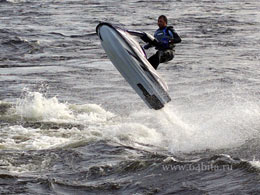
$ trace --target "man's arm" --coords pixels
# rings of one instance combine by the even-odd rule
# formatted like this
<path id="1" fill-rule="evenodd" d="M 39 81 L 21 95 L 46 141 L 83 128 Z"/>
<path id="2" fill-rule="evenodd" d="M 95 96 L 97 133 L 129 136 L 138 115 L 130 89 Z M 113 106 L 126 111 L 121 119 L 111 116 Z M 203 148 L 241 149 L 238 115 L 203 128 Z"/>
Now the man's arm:
<path id="1" fill-rule="evenodd" d="M 182 41 L 180 37 L 171 25 L 169 28 L 168 26 L 169 33 L 172 38 L 170 41 L 170 43 L 176 44 L 181 42 Z"/>
<path id="2" fill-rule="evenodd" d="M 156 38 L 155 38 L 151 35 L 147 33 L 143 33 L 143 37 L 142 35 L 141 38 L 144 42 L 149 43 L 145 45 L 144 48 L 144 49 L 148 49 L 155 46 L 156 47 L 157 47 L 159 43 Z"/>

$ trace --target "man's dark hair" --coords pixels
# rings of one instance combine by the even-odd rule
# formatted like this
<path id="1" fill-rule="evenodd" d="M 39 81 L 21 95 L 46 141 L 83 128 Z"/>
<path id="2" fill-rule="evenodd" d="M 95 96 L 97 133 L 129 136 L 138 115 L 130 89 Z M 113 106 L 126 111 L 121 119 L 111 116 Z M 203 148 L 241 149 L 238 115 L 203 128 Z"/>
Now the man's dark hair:
<path id="1" fill-rule="evenodd" d="M 167 17 L 164 15 L 162 15 L 158 17 L 158 21 L 159 19 L 163 19 L 166 23 L 167 25 Z"/>

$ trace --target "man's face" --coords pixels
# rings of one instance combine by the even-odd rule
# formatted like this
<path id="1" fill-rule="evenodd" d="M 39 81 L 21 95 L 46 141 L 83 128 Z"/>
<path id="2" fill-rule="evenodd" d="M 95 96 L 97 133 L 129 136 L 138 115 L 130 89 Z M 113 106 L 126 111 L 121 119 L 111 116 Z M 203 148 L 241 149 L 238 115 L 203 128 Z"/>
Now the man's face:
<path id="1" fill-rule="evenodd" d="M 158 21 L 158 25 L 160 29 L 166 27 L 167 25 L 167 23 L 162 19 L 164 18 L 159 18 Z"/>

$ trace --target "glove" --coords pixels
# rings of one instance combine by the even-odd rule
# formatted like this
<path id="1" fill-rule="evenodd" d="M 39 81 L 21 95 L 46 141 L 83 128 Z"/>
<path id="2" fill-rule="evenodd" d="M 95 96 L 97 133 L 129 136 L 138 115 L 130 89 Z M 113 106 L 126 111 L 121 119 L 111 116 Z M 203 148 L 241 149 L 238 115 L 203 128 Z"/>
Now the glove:
<path id="1" fill-rule="evenodd" d="M 148 37 L 146 33 L 143 33 L 145 34 L 141 37 L 140 37 L 145 43 L 146 41 L 146 43 L 151 41 L 149 37 Z"/>
<path id="2" fill-rule="evenodd" d="M 146 50 L 152 47 L 153 46 L 149 43 L 150 44 L 146 44 L 144 47 L 145 50 L 146 48 Z"/>

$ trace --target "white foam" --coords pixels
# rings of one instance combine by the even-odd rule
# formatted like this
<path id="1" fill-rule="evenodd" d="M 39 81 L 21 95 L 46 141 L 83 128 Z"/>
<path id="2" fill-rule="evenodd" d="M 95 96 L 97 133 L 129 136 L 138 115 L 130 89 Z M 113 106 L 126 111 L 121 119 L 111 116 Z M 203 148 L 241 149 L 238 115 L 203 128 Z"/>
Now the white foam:
<path id="1" fill-rule="evenodd" d="M 113 121 L 109 120 L 116 115 L 105 110 L 99 105 L 94 104 L 74 105 L 59 102 L 56 97 L 47 98 L 42 94 L 38 92 L 34 92 L 26 91 L 22 97 L 18 100 L 14 112 L 14 117 L 10 111 L 10 117 L 17 118 L 16 115 L 22 119 L 21 122 L 26 122 L 32 126 L 30 127 L 24 127 L 20 125 L 16 125 L 4 127 L 1 132 L 0 147 L 4 149 L 27 150 L 37 150 L 61 147 L 86 140 L 93 139 L 93 138 L 104 139 L 103 136 L 104 128 L 110 129 L 106 126 Z M 49 129 L 34 128 L 34 122 L 38 127 L 39 121 L 43 126 L 46 125 Z M 66 128 L 66 125 L 71 126 L 71 125 L 76 127 Z M 77 128 L 78 124 L 81 128 L 81 130 Z M 54 125 L 55 129 L 52 129 L 52 125 Z M 57 127 L 61 126 L 58 130 Z"/>
<path id="2" fill-rule="evenodd" d="M 57 122 L 84 123 L 90 123 L 103 122 L 110 118 L 114 116 L 114 114 L 110 112 L 106 111 L 99 105 L 94 104 L 74 105 L 70 105 L 66 103 L 60 103 L 56 97 L 46 98 L 42 93 L 26 91 L 24 97 L 18 100 L 16 106 L 16 114 L 22 118 L 27 119 L 33 120 L 53 122 Z"/>
<path id="3" fill-rule="evenodd" d="M 153 135 L 155 131 L 157 136 L 152 136 L 147 139 L 143 138 L 146 143 L 150 142 L 151 144 L 155 143 L 157 145 L 168 148 L 169 152 L 186 152 L 210 149 L 217 149 L 235 147 L 241 145 L 249 139 L 260 134 L 256 128 L 260 126 L 259 115 L 259 110 L 255 104 L 255 106 L 239 103 L 232 106 L 221 105 L 213 109 L 203 110 L 191 110 L 190 112 L 178 111 L 174 106 L 170 105 L 159 111 L 147 110 L 142 110 L 129 115 L 129 120 L 130 124 L 132 122 L 146 126 Z M 128 128 L 130 132 L 134 130 Z M 138 131 L 143 131 L 140 127 Z"/>
<path id="4" fill-rule="evenodd" d="M 85 104 L 83 105 L 70 105 L 69 108 L 75 112 L 76 112 L 74 119 L 80 123 L 89 124 L 93 124 L 105 122 L 109 119 L 115 116 L 116 115 L 112 113 L 103 109 L 100 105 L 92 104 Z"/>
<path id="5" fill-rule="evenodd" d="M 137 143 L 146 144 L 155 145 L 159 146 L 161 142 L 162 138 L 162 135 L 154 129 L 138 123 L 122 123 L 120 124 L 110 125 L 103 133 L 104 138 L 108 138 L 115 141 L 127 144 L 134 145 Z"/>
<path id="6" fill-rule="evenodd" d="M 7 2 L 14 3 L 21 3 L 28 2 L 28 0 L 7 0 Z"/>
<path id="7" fill-rule="evenodd" d="M 254 159 L 253 161 L 249 161 L 250 164 L 254 167 L 258 169 L 260 169 L 260 161 Z"/>
<path id="8" fill-rule="evenodd" d="M 5 149 L 24 150 L 35 150 L 52 148 L 58 145 L 65 143 L 65 142 L 69 141 L 69 138 L 60 136 L 62 135 L 60 134 L 65 132 L 64 131 L 60 131 L 56 134 L 52 134 L 51 132 L 52 130 L 46 132 L 46 131 L 40 129 L 28 128 L 23 127 L 19 125 L 14 125 L 16 126 L 12 126 L 6 127 L 2 129 L 2 133 L 1 148 Z"/>
<path id="9" fill-rule="evenodd" d="M 24 98 L 18 100 L 16 106 L 16 110 L 17 114 L 23 118 L 38 120 L 45 120 L 66 119 L 72 119 L 73 115 L 67 104 L 61 103 L 60 103 L 56 97 L 48 98 L 44 97 L 42 93 L 36 92 L 30 92 L 28 91 L 24 97 Z"/>
<path id="10" fill-rule="evenodd" d="M 83 129 L 79 130 L 79 128 L 65 129 L 61 126 L 58 130 L 49 129 L 45 130 L 29 128 L 25 128 L 20 126 L 8 127 L 9 136 L 1 144 L 3 148 L 24 149 L 44 149 L 56 147 L 61 147 L 82 141 L 92 139 L 109 139 L 118 142 L 131 145 L 140 143 L 146 145 L 151 145 L 167 149 L 171 152 L 187 152 L 196 150 L 215 149 L 238 146 L 255 135 L 260 135 L 257 128 L 260 126 L 259 117 L 260 110 L 258 106 L 252 103 L 236 104 L 229 106 L 219 104 L 211 109 L 201 110 L 193 109 L 189 112 L 186 110 L 178 110 L 174 105 L 168 105 L 164 109 L 157 111 L 149 109 L 145 109 L 131 113 L 128 115 L 118 116 L 106 110 L 99 105 L 94 104 L 74 105 L 59 102 L 56 97 L 47 98 L 42 94 L 38 92 L 26 92 L 23 98 L 19 99 L 16 108 L 16 113 L 24 120 L 42 121 L 47 122 L 75 124 L 82 125 Z M 16 139 L 14 135 L 24 137 L 24 139 Z"/>
<path id="11" fill-rule="evenodd" d="M 260 124 L 259 117 L 259 107 L 256 103 L 252 102 L 245 102 L 239 101 L 225 100 L 225 102 L 220 101 L 215 103 L 213 107 L 209 107 L 213 105 L 212 104 L 202 110 L 192 109 L 189 114 L 186 110 L 178 113 L 173 107 L 168 109 L 168 114 L 173 118 L 177 117 L 171 114 L 176 113 L 179 118 L 183 116 L 180 113 L 188 115 L 183 117 L 182 121 L 186 124 L 192 128 L 183 128 L 183 136 L 179 138 L 180 147 L 181 151 L 201 150 L 210 149 L 215 149 L 235 147 L 240 145 L 246 142 L 247 140 L 259 135 L 259 128 Z M 176 144 L 171 146 L 170 144 L 171 151 L 175 151 Z M 180 124 L 177 120 L 176 122 Z M 185 143 L 185 139 L 187 140 Z"/>

